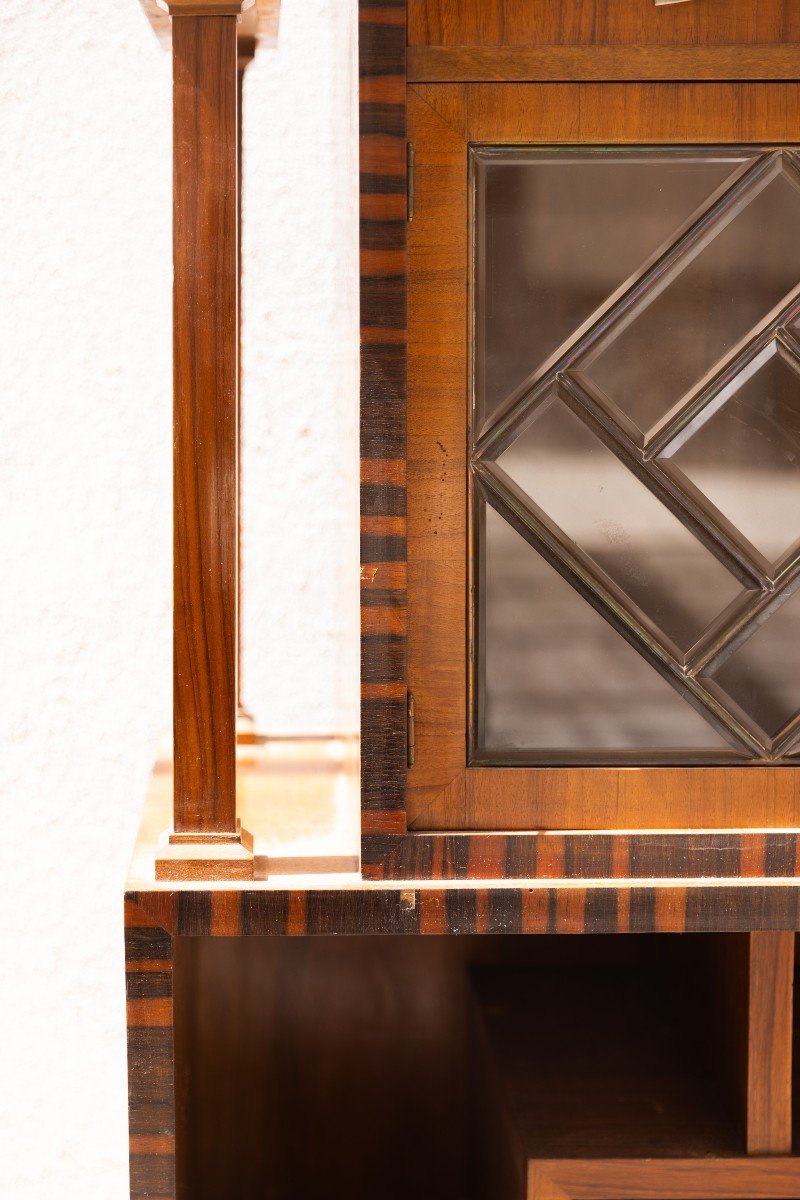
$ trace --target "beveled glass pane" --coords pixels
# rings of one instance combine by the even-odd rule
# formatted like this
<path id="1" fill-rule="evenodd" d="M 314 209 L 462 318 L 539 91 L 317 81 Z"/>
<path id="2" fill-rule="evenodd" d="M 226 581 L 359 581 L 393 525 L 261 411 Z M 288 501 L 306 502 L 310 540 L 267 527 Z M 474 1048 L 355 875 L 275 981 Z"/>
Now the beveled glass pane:
<path id="1" fill-rule="evenodd" d="M 800 300 L 800 164 L 794 148 L 487 149 L 474 150 L 474 418 L 471 428 L 476 479 L 527 540 L 492 509 L 481 519 L 483 490 L 477 497 L 473 748 L 482 762 L 619 762 L 764 760 L 800 753 L 800 599 L 775 604 L 772 589 L 790 582 L 800 544 Z"/>
<path id="2" fill-rule="evenodd" d="M 479 748 L 487 752 L 520 751 L 585 755 L 587 760 L 607 753 L 710 752 L 727 758 L 732 751 L 719 734 L 494 510 L 485 508 L 483 635 L 481 639 L 482 709 L 478 734 Z"/>
<path id="3" fill-rule="evenodd" d="M 632 604 L 685 653 L 742 590 L 738 581 L 622 463 L 561 400 L 552 397 L 538 408 L 530 422 L 498 460 L 500 466 L 551 520 L 615 582 Z"/>
<path id="4" fill-rule="evenodd" d="M 709 674 L 718 687 L 730 696 L 744 713 L 749 714 L 770 737 L 776 736 L 800 708 L 800 591 L 797 591 L 761 625 L 756 627 L 756 632 L 716 670 L 711 670 Z"/>
<path id="5" fill-rule="evenodd" d="M 666 453 L 679 469 L 771 565 L 777 562 L 800 538 L 800 363 L 774 339 L 732 379 Z"/>
<path id="6" fill-rule="evenodd" d="M 583 323 L 654 256 L 744 163 L 755 160 L 758 152 L 739 148 L 699 149 L 594 149 L 480 148 L 474 152 L 476 242 L 475 289 L 476 321 L 475 392 L 478 413 L 489 419 L 507 397 L 580 329 Z"/>
<path id="7" fill-rule="evenodd" d="M 646 435 L 775 309 L 797 288 L 800 277 L 800 239 L 796 236 L 800 218 L 800 189 L 795 169 L 781 152 L 773 154 L 770 171 L 761 174 L 695 239 L 683 247 L 668 271 L 611 328 L 578 364 L 579 373 L 604 394 Z"/>

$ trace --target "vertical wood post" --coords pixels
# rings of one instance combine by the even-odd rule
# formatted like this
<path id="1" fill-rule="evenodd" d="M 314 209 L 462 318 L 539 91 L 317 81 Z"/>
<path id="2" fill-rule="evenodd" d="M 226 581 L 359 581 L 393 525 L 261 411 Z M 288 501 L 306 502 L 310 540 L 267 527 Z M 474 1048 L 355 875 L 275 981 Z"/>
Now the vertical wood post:
<path id="1" fill-rule="evenodd" d="M 238 482 L 239 228 L 237 15 L 252 4 L 252 0 L 159 0 L 172 17 L 173 93 L 173 257 L 174 261 L 173 354 L 173 443 L 174 605 L 173 625 L 174 737 L 174 831 L 169 840 L 174 851 L 158 862 L 161 876 L 252 877 L 250 846 L 242 843 L 236 808 L 236 727 L 237 705 Z"/>
<path id="2" fill-rule="evenodd" d="M 790 1154 L 792 1150 L 792 1067 L 793 991 L 795 936 L 794 932 L 754 932 L 749 935 L 749 1013 L 748 1036 L 747 1149 L 749 1154 Z"/>
<path id="3" fill-rule="evenodd" d="M 238 205 L 237 254 L 237 395 L 238 456 L 239 468 L 237 499 L 238 508 L 237 553 L 241 562 L 242 543 L 241 500 L 242 490 L 241 486 L 242 371 L 241 305 L 242 253 L 242 226 L 241 215 L 243 188 L 243 85 L 246 68 L 253 59 L 256 49 L 256 37 L 244 37 L 240 35 L 237 44 L 237 153 Z M 242 643 L 240 634 L 237 640 L 237 741 L 241 746 L 255 741 L 255 725 L 252 717 L 244 705 L 242 690 Z M 238 571 L 239 586 L 237 593 L 237 630 L 242 631 L 242 603 L 241 570 Z"/>
<path id="4" fill-rule="evenodd" d="M 745 1131 L 747 1152 L 751 1155 L 784 1155 L 792 1152 L 792 1053 L 795 932 L 775 931 L 756 931 L 715 938 L 717 998 L 714 1025 L 724 1074 Z"/>

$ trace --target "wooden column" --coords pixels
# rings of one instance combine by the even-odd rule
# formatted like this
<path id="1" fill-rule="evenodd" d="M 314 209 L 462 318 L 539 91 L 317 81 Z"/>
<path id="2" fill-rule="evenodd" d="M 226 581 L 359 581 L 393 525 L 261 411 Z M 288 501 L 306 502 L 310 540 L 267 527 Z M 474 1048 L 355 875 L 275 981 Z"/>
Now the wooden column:
<path id="1" fill-rule="evenodd" d="M 173 418 L 174 626 L 173 655 L 174 700 L 174 826 L 169 849 L 157 867 L 160 877 L 252 878 L 252 848 L 242 836 L 236 813 L 238 518 L 238 138 L 237 19 L 253 0 L 162 0 L 172 19 L 173 89 L 173 240 L 174 274 Z"/>
<path id="2" fill-rule="evenodd" d="M 242 384 L 241 296 L 242 234 L 241 210 L 243 190 L 242 182 L 243 178 L 243 85 L 246 68 L 252 62 L 257 46 L 256 38 L 252 36 L 242 36 L 240 31 L 237 44 L 237 167 L 238 189 L 237 272 L 237 395 L 238 457 L 239 467 L 237 501 L 239 508 L 237 540 L 237 551 L 240 560 L 242 543 L 241 530 L 241 470 Z M 242 663 L 241 636 L 237 643 L 237 742 L 241 745 L 252 744 L 255 740 L 255 726 L 253 718 L 244 705 L 242 693 Z M 238 574 L 239 584 L 237 595 L 237 629 L 242 630 L 242 609 L 241 570 Z"/>

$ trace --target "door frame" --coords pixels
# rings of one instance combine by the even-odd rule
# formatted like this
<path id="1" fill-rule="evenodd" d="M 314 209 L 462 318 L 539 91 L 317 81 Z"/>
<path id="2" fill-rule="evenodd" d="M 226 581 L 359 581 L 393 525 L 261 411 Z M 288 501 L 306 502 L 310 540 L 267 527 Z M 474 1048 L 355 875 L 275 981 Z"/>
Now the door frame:
<path id="1" fill-rule="evenodd" d="M 415 755 L 408 779 L 408 828 L 477 830 L 786 828 L 800 823 L 800 778 L 795 767 L 754 765 L 624 767 L 472 766 L 467 763 L 466 737 L 470 708 L 468 656 L 471 628 L 464 598 L 476 585 L 465 576 L 473 557 L 468 502 L 468 410 L 470 205 L 467 150 L 471 144 L 601 145 L 758 144 L 790 142 L 800 94 L 797 84 L 663 83 L 621 83 L 423 85 L 409 88 L 408 118 L 415 165 L 415 214 L 409 231 L 408 532 L 408 677 L 415 703 Z"/>

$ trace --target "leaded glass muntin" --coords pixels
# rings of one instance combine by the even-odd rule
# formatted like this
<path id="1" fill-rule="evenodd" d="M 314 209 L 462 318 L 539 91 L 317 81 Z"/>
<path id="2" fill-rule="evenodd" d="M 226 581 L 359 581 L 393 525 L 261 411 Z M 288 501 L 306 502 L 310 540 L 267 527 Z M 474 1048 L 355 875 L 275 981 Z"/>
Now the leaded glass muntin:
<path id="1" fill-rule="evenodd" d="M 625 320 L 647 309 L 648 288 L 658 294 L 681 276 L 681 254 L 693 263 L 714 240 L 716 227 L 725 230 L 749 207 L 748 197 L 760 196 L 779 179 L 782 208 L 800 208 L 800 176 L 793 149 L 759 146 L 589 148 L 472 146 L 470 154 L 473 242 L 472 285 L 473 302 L 471 456 L 471 704 L 470 757 L 473 765 L 503 764 L 718 763 L 776 764 L 798 750 L 800 686 L 793 711 L 779 729 L 766 730 L 721 687 L 715 673 L 724 676 L 723 662 L 746 656 L 743 647 L 796 587 L 798 539 L 779 558 L 769 562 L 727 517 L 676 467 L 673 451 L 692 423 L 706 424 L 702 413 L 736 377 L 738 367 L 775 342 L 792 367 L 797 343 L 790 326 L 800 322 L 800 268 L 788 275 L 782 261 L 765 292 L 771 302 L 789 278 L 793 286 L 727 347 L 689 390 L 675 396 L 660 420 L 643 430 L 580 371 L 595 347 Z M 730 166 L 730 175 L 620 287 L 503 401 L 488 420 L 476 383 L 475 362 L 481 351 L 481 265 L 487 257 L 481 240 L 479 172 L 488 164 L 502 162 L 505 154 L 518 163 L 596 162 L 600 160 L 683 165 L 702 158 Z M 487 503 L 608 623 L 707 723 L 713 748 L 619 748 L 487 745 L 486 566 L 485 532 Z M 504 471 L 499 461 L 541 409 L 552 404 L 554 394 L 595 436 L 717 560 L 735 583 L 735 594 L 691 647 L 678 647 L 540 507 Z"/>

